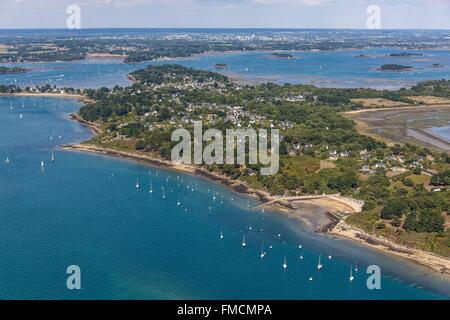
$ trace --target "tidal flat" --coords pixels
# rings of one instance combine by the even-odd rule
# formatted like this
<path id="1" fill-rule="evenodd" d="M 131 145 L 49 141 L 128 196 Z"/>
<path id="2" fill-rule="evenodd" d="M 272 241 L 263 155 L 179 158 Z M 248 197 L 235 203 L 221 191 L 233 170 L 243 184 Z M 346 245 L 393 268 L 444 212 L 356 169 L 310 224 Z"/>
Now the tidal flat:
<path id="1" fill-rule="evenodd" d="M 344 113 L 345 115 L 353 120 L 357 123 L 357 130 L 362 133 L 383 141 L 389 144 L 402 143 L 410 143 L 422 145 L 436 151 L 450 151 L 450 142 L 442 135 L 435 134 L 433 128 L 443 128 L 448 127 L 450 120 L 450 105 L 436 105 L 431 106 L 397 107 L 393 108 L 361 110 Z"/>

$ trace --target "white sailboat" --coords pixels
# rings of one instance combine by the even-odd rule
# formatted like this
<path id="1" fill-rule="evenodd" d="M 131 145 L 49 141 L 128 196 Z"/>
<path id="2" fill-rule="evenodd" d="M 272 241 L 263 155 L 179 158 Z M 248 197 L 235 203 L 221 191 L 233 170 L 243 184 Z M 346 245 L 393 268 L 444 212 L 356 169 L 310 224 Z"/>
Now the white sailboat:
<path id="1" fill-rule="evenodd" d="M 10 160 L 8 156 L 5 161 L 8 165 L 10 162 Z"/>
<path id="2" fill-rule="evenodd" d="M 221 241 L 224 237 L 223 232 L 221 229 L 220 236 Z"/>
<path id="3" fill-rule="evenodd" d="M 56 161 L 54 153 L 54 152 L 52 149 L 51 162 L 54 163 Z"/>
<path id="4" fill-rule="evenodd" d="M 139 179 L 137 179 L 136 184 L 136 189 L 139 189 L 140 188 Z"/>
<path id="5" fill-rule="evenodd" d="M 283 269 L 286 270 L 287 268 L 287 263 L 286 256 L 284 256 Z"/>
<path id="6" fill-rule="evenodd" d="M 44 162 L 42 160 L 41 162 L 41 168 L 44 168 L 45 166 Z"/>
<path id="7" fill-rule="evenodd" d="M 355 263 L 355 271 L 357 274 L 358 270 L 358 266 L 356 261 Z"/>
<path id="8" fill-rule="evenodd" d="M 319 259 L 317 267 L 318 271 L 320 271 L 323 267 L 322 263 L 321 262 L 321 254 L 319 254 Z"/>
<path id="9" fill-rule="evenodd" d="M 178 195 L 177 207 L 178 206 L 182 205 L 181 204 L 180 200 L 180 196 Z"/>
<path id="10" fill-rule="evenodd" d="M 153 188 L 152 183 L 151 181 L 149 193 L 152 194 L 153 194 Z"/>
<path id="11" fill-rule="evenodd" d="M 352 269 L 353 269 L 351 265 L 350 269 L 350 273 L 349 280 L 351 283 L 354 279 L 354 277 L 352 273 Z"/>
<path id="12" fill-rule="evenodd" d="M 264 242 L 263 240 L 262 244 L 260 257 L 262 258 L 260 259 L 264 258 L 266 253 L 264 251 Z"/>
<path id="13" fill-rule="evenodd" d="M 301 251 L 300 260 L 303 260 L 303 250 Z"/>
<path id="14" fill-rule="evenodd" d="M 162 185 L 162 199 L 165 199 L 166 198 L 165 193 L 164 187 Z"/>
<path id="15" fill-rule="evenodd" d="M 246 242 L 245 235 L 243 235 L 242 246 L 242 247 L 246 247 Z"/>

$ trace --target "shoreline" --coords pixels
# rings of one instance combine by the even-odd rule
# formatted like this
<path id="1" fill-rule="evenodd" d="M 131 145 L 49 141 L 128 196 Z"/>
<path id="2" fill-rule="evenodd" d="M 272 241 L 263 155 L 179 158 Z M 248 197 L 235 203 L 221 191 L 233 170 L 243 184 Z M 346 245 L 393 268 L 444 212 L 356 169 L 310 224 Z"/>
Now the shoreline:
<path id="1" fill-rule="evenodd" d="M 426 129 L 415 128 L 407 127 L 407 135 L 417 140 L 419 140 L 426 144 L 431 144 L 435 146 L 440 149 L 450 152 L 450 142 L 433 133 Z"/>
<path id="2" fill-rule="evenodd" d="M 100 154 L 137 161 L 160 167 L 207 178 L 208 180 L 219 183 L 227 187 L 236 192 L 250 196 L 257 200 L 266 202 L 276 200 L 276 198 L 272 198 L 269 194 L 263 191 L 253 189 L 244 182 L 233 180 L 231 178 L 214 173 L 205 169 L 182 164 L 176 164 L 166 160 L 156 158 L 149 155 L 116 150 L 114 149 L 102 147 L 90 144 L 65 144 L 58 147 L 63 150 L 87 152 Z M 81 123 L 87 126 L 95 133 L 97 129 L 89 122 L 82 120 Z M 268 207 L 270 208 L 279 207 L 286 208 L 280 211 L 285 212 L 291 208 L 285 205 L 279 204 Z M 71 120 L 79 121 L 79 116 L 71 115 Z"/>
<path id="3" fill-rule="evenodd" d="M 285 216 L 300 222 L 312 232 L 318 232 L 329 236 L 347 239 L 379 252 L 386 254 L 404 258 L 411 262 L 427 267 L 438 274 L 443 276 L 450 281 L 450 259 L 428 252 L 413 248 L 405 247 L 388 240 L 367 233 L 353 226 L 347 224 L 344 219 L 338 215 L 328 210 L 323 206 L 316 204 L 316 208 L 324 210 L 324 214 L 328 218 L 328 222 L 317 225 L 315 219 L 324 218 L 315 216 L 312 220 L 310 216 L 301 214 L 301 209 L 297 208 L 290 203 L 285 201 L 281 201 L 267 207 L 268 210 Z M 152 165 L 197 176 L 222 185 L 237 193 L 245 195 L 262 202 L 269 202 L 277 199 L 263 191 L 255 190 L 248 186 L 245 182 L 239 181 L 210 172 L 204 169 L 180 164 L 174 164 L 169 161 L 154 158 L 147 155 L 143 155 L 85 144 L 69 144 L 58 147 L 63 150 L 94 153 L 142 162 Z M 311 206 L 312 202 L 305 202 L 307 206 Z"/>
<path id="4" fill-rule="evenodd" d="M 448 280 L 450 279 L 450 259 L 433 253 L 413 248 L 403 246 L 395 243 L 387 239 L 369 234 L 353 226 L 347 224 L 344 220 L 340 220 L 328 233 L 328 234 L 348 239 L 354 241 L 378 251 L 388 254 L 390 254 L 407 259 L 423 266 L 430 268 L 434 271 L 443 276 Z"/>
<path id="5" fill-rule="evenodd" d="M 341 217 L 337 216 L 330 212 L 326 212 L 327 216 L 330 218 L 329 223 L 323 225 L 319 231 L 331 236 L 335 236 L 352 240 L 370 248 L 380 251 L 384 253 L 405 258 L 412 262 L 428 267 L 437 273 L 443 275 L 450 280 L 450 259 L 427 252 L 412 248 L 406 248 L 385 239 L 381 240 L 372 235 L 367 234 L 354 227 L 347 225 Z M 63 150 L 89 152 L 134 160 L 158 166 L 203 177 L 209 180 L 223 185 L 238 193 L 246 195 L 262 202 L 269 202 L 277 199 L 266 192 L 253 189 L 244 182 L 232 180 L 232 179 L 203 169 L 181 164 L 175 164 L 169 161 L 154 158 L 148 155 L 127 152 L 85 144 L 66 144 L 58 147 Z M 280 201 L 268 207 L 272 211 L 285 215 L 287 217 L 299 220 L 307 226 L 309 226 L 301 216 L 295 214 L 296 208 L 290 202 Z M 53 93 L 19 93 L 15 94 L 1 94 L 0 96 L 28 96 L 51 97 L 77 99 L 85 104 L 91 100 L 82 95 L 61 94 Z M 76 114 L 72 114 L 70 118 L 83 124 L 90 128 L 95 135 L 101 132 L 100 126 L 82 119 Z"/>
<path id="6" fill-rule="evenodd" d="M 94 102 L 93 100 L 81 94 L 56 93 L 44 93 L 22 92 L 17 92 L 15 93 L 0 93 L 0 97 L 42 97 L 55 98 L 72 99 L 79 100 L 77 101 L 87 104 L 85 103 L 90 103 Z"/>
<path id="7" fill-rule="evenodd" d="M 270 203 L 266 205 L 264 210 L 268 210 L 299 222 L 310 231 L 316 233 L 326 233 L 334 227 L 339 221 L 339 215 L 335 214 L 330 207 L 334 207 L 333 204 L 326 205 L 319 202 L 311 201 L 305 201 L 300 203 L 286 201 L 272 196 L 265 191 L 253 189 L 245 181 L 234 180 L 230 178 L 207 170 L 202 168 L 181 164 L 175 164 L 169 161 L 153 157 L 149 155 L 134 153 L 107 148 L 102 147 L 90 144 L 67 144 L 59 146 L 60 150 L 92 153 L 136 161 L 154 166 L 192 175 L 198 177 L 203 178 L 211 182 L 219 184 L 234 192 L 251 198 L 263 204 Z M 309 214 L 305 208 L 312 208 L 316 215 Z M 262 209 L 257 206 L 251 210 Z M 71 118 L 76 121 L 76 116 Z M 89 125 L 92 130 L 94 129 Z"/>
<path id="8" fill-rule="evenodd" d="M 313 232 L 320 232 L 330 236 L 334 236 L 350 240 L 377 251 L 405 258 L 409 261 L 429 268 L 438 274 L 450 280 L 450 259 L 417 249 L 403 247 L 391 241 L 384 239 L 379 239 L 375 236 L 366 233 L 356 228 L 345 223 L 344 219 L 329 210 L 326 211 L 326 215 L 329 219 L 328 222 L 318 226 L 315 231 L 312 227 L 317 222 L 295 214 L 298 208 L 293 204 L 286 201 L 275 202 L 266 208 L 272 211 L 284 215 L 289 218 L 293 218 L 302 223 Z M 74 151 L 89 152 L 138 161 L 161 167 L 202 177 L 231 189 L 232 191 L 249 196 L 263 203 L 278 200 L 262 190 L 255 190 L 242 181 L 236 181 L 224 176 L 208 171 L 204 169 L 182 164 L 175 164 L 170 161 L 155 158 L 148 155 L 134 153 L 122 151 L 86 144 L 69 144 L 58 147 L 63 150 Z M 95 125 L 80 118 L 77 114 L 73 114 L 70 118 L 87 126 L 96 134 Z M 318 205 L 318 208 L 327 208 L 323 205 Z"/>

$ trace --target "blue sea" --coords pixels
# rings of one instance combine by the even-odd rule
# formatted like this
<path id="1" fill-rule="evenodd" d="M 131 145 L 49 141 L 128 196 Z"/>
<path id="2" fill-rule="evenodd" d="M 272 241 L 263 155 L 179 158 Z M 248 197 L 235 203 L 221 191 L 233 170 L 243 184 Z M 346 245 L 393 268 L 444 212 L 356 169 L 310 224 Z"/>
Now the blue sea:
<path id="1" fill-rule="evenodd" d="M 276 213 L 253 210 L 255 201 L 198 177 L 148 166 L 141 163 L 99 155 L 55 150 L 56 162 L 50 162 L 52 149 L 63 143 L 82 141 L 92 136 L 89 130 L 68 118 L 69 114 L 78 110 L 81 105 L 73 100 L 21 97 L 0 97 L 0 286 L 0 298 L 5 299 L 449 299 L 450 285 L 426 269 L 403 260 L 364 248 L 349 241 L 309 232 L 299 223 Z M 77 264 L 81 270 L 81 290 L 70 291 L 66 287 L 66 267 Z M 368 265 L 378 265 L 382 271 L 381 290 L 369 290 L 366 285 Z M 355 280 L 349 283 L 349 267 L 358 265 Z M 318 272 L 316 267 L 321 253 L 323 270 Z M 263 242 L 267 255 L 261 260 L 260 255 Z M 245 234 L 247 244 L 245 248 L 240 245 Z M 285 271 L 282 266 L 285 257 L 288 266 Z M 163 187 L 167 198 L 162 198 Z M 137 179 L 141 188 L 135 187 Z M 149 192 L 152 184 L 154 193 Z"/>

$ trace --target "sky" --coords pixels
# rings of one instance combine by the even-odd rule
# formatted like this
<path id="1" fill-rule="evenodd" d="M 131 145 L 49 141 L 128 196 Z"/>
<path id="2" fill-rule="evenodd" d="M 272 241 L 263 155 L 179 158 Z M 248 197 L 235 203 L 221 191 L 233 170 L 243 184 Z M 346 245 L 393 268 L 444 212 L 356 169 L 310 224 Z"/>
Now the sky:
<path id="1" fill-rule="evenodd" d="M 351 28 L 362 29 L 367 28 L 367 20 L 372 15 L 367 13 L 367 8 L 372 5 L 378 6 L 380 10 L 380 25 L 382 29 L 450 29 L 450 0 L 77 0 L 0 0 L 0 28 L 66 28 L 68 17 L 67 8 L 71 5 L 77 5 L 80 9 L 80 28 Z"/>

